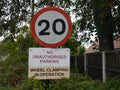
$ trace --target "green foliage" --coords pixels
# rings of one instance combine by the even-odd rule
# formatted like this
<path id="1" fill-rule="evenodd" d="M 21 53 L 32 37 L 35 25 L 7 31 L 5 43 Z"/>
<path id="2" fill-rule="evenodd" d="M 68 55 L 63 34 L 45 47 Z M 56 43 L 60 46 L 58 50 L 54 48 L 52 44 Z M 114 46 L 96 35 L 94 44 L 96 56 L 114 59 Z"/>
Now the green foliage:
<path id="1" fill-rule="evenodd" d="M 88 77 L 86 76 L 80 75 L 82 74 L 75 73 L 73 74 L 71 74 L 71 78 L 66 80 L 66 79 L 61 80 L 57 80 L 54 88 L 52 89 L 55 90 L 62 90 L 60 89 L 65 90 L 93 90 L 94 84 L 95 86 L 95 81 L 94 81 Z"/>
<path id="2" fill-rule="evenodd" d="M 114 78 L 110 78 L 104 83 L 100 85 L 102 86 L 98 87 L 100 88 L 96 90 L 120 90 L 120 77 L 116 77 Z"/>
<path id="3" fill-rule="evenodd" d="M 79 55 L 83 55 L 84 54 L 86 49 L 84 48 L 86 47 L 80 46 L 79 49 Z"/>
<path id="4" fill-rule="evenodd" d="M 115 31 L 114 32 L 115 38 L 119 38 L 120 30 L 120 1 L 118 0 L 112 0 L 104 1 L 106 0 L 101 1 L 99 1 L 103 3 L 98 3 L 100 2 L 95 0 L 95 4 L 94 1 L 88 0 L 51 0 L 53 6 L 55 6 L 64 9 L 72 18 L 72 16 L 74 17 L 73 24 L 73 30 L 76 34 L 77 36 L 77 33 L 81 33 L 80 37 L 79 35 L 79 40 L 82 42 L 88 42 L 91 38 L 92 37 L 94 32 L 97 32 L 96 28 L 97 29 L 102 26 L 96 25 L 95 27 L 95 23 L 96 17 L 94 17 L 94 15 L 98 13 L 94 12 L 94 9 L 97 9 L 97 8 L 94 7 L 94 5 L 98 6 L 98 11 L 99 13 L 101 12 L 97 17 L 104 17 L 104 19 L 102 19 L 107 21 L 108 18 L 104 16 L 109 16 L 111 15 L 112 17 L 108 23 L 104 22 L 103 26 L 104 28 L 107 24 L 108 27 L 112 26 L 115 28 L 111 30 Z M 29 24 L 30 21 L 35 12 L 36 12 L 42 8 L 50 5 L 50 0 L 12 0 L 1 0 L 0 3 L 0 22 L 1 22 L 0 26 L 1 30 L 0 31 L 0 35 L 5 35 L 6 32 L 10 34 L 11 33 L 14 35 L 19 33 L 19 26 L 24 22 L 28 24 Z M 105 7 L 106 8 L 102 7 L 107 5 L 110 9 L 111 10 L 107 10 L 109 9 Z M 102 18 L 101 20 L 97 20 L 101 23 Z M 110 13 L 106 14 L 108 11 L 110 11 Z M 76 39 L 78 39 L 78 37 L 73 37 Z M 102 30 L 106 31 L 104 30 L 107 30 L 103 28 Z M 103 12 L 103 9 L 106 13 Z M 102 10 L 100 8 L 103 8 Z M 99 8 L 99 6 L 101 7 Z M 6 35 L 8 35 L 7 33 Z M 24 28 L 25 30 L 25 27 Z M 11 32 L 8 32 L 9 31 Z"/>
<path id="5" fill-rule="evenodd" d="M 54 80 L 50 80 L 49 83 L 49 88 L 47 84 L 46 86 L 46 81 L 44 80 L 38 80 L 32 79 L 28 79 L 27 74 L 28 67 L 27 63 L 28 57 L 27 59 L 27 54 L 22 52 L 16 52 L 15 55 L 10 56 L 9 58 L 4 61 L 0 62 L 0 90 L 6 90 L 4 89 L 15 90 L 45 90 L 43 89 L 48 88 L 48 90 L 74 90 L 72 89 L 79 90 L 77 89 L 84 90 L 90 90 L 87 88 L 92 88 L 94 86 L 95 82 L 96 81 L 92 81 L 89 77 L 84 76 L 80 74 L 71 74 L 71 78 L 70 79 Z"/>
<path id="6" fill-rule="evenodd" d="M 73 56 L 78 54 L 78 48 L 80 45 L 80 43 L 76 40 L 74 38 L 70 38 L 67 42 L 68 43 L 66 43 L 62 46 L 65 48 L 70 48 L 71 52 L 72 57 Z"/>
<path id="7" fill-rule="evenodd" d="M 25 38 L 21 33 L 17 38 L 17 39 L 16 43 L 19 50 L 25 51 L 29 49 L 29 47 L 39 47 L 40 45 L 36 43 L 31 34 L 27 34 Z"/>
<path id="8" fill-rule="evenodd" d="M 29 22 L 31 17 L 35 10 L 40 10 L 37 8 L 45 7 L 50 2 L 47 0 L 39 0 L 33 4 L 32 1 L 30 4 L 30 0 L 24 0 L 24 2 L 21 0 L 1 0 L 0 3 L 0 11 L 1 9 L 0 15 L 1 19 L 0 20 L 1 24 L 0 25 L 1 29 L 0 34 L 4 35 L 6 30 L 12 29 L 11 31 L 17 34 L 17 35 L 18 36 L 13 38 L 17 40 L 15 41 L 6 41 L 0 44 L 0 56 L 3 55 L 10 54 L 8 58 L 5 60 L 0 60 L 0 90 L 43 90 L 48 87 L 48 90 L 119 90 L 120 80 L 119 78 L 115 79 L 109 79 L 107 82 L 103 83 L 99 82 L 101 81 L 95 81 L 90 78 L 91 77 L 81 75 L 81 74 L 76 73 L 72 72 L 71 75 L 70 79 L 53 80 L 49 80 L 49 85 L 48 83 L 47 85 L 45 80 L 36 80 L 33 78 L 29 79 L 28 76 L 28 51 L 29 47 L 39 47 L 39 44 L 36 43 L 32 37 L 31 33 L 29 32 L 29 28 L 28 26 L 24 26 L 20 28 L 18 27 L 22 21 L 26 21 L 26 17 L 27 19 L 28 17 L 27 22 Z M 74 14 L 75 18 L 73 25 L 73 34 L 71 38 L 63 47 L 66 47 L 71 49 L 71 55 L 75 55 L 79 52 L 80 54 L 84 52 L 84 48 L 80 47 L 81 42 L 84 41 L 88 41 L 93 34 L 96 30 L 94 24 L 93 13 L 90 0 L 56 0 L 58 1 L 52 0 L 55 1 L 52 6 L 56 6 L 60 7 L 66 11 L 70 14 Z M 113 8 L 113 15 L 115 19 L 116 24 L 112 23 L 115 25 L 116 34 L 120 34 L 118 32 L 120 28 L 119 22 L 120 10 L 119 6 L 119 1 L 116 1 L 115 7 L 114 5 Z M 77 41 L 78 37 L 76 33 L 81 32 L 83 33 L 81 37 L 82 38 L 80 42 Z M 33 7 L 33 11 L 29 10 Z M 12 14 L 14 18 L 12 20 Z M 25 37 L 24 33 L 27 33 Z M 88 31 L 86 32 L 83 31 Z"/>
<path id="9" fill-rule="evenodd" d="M 3 48 L 4 46 L 4 44 L 2 43 L 0 43 L 0 56 L 5 55 L 9 52 L 7 51 L 5 50 L 7 49 Z"/>
<path id="10" fill-rule="evenodd" d="M 26 55 L 24 51 L 24 53 L 22 52 L 15 52 L 13 56 L 13 52 L 5 61 L 1 61 L 0 64 L 0 87 L 6 88 L 7 89 L 9 87 L 13 87 L 15 86 L 20 82 L 26 79 L 27 78 L 26 74 L 27 76 L 27 55 Z M 3 90 L 5 90 L 4 88 Z M 11 88 L 10 90 L 12 90 Z"/>
<path id="11" fill-rule="evenodd" d="M 119 83 L 120 85 L 120 79 L 119 77 L 117 78 L 107 80 L 105 83 L 102 83 L 99 81 L 92 80 L 90 77 L 82 75 L 82 74 L 72 72 L 70 76 L 70 79 L 65 79 L 53 80 L 49 80 L 49 84 L 48 81 L 46 84 L 46 80 L 37 80 L 33 78 L 28 78 L 28 53 L 25 51 L 15 50 L 15 51 L 13 50 L 14 53 L 11 53 L 9 57 L 5 60 L 4 61 L 0 61 L 0 90 L 45 90 L 46 87 L 49 90 L 119 90 L 120 88 Z"/>
<path id="12" fill-rule="evenodd" d="M 10 54 L 14 53 L 15 51 L 16 53 L 16 43 L 14 43 L 11 41 L 5 41 L 7 42 L 2 42 L 4 43 L 3 48 L 4 50 Z"/>
<path id="13" fill-rule="evenodd" d="M 78 88 L 81 88 L 80 90 L 82 90 L 82 87 L 83 88 L 91 88 L 93 85 L 94 87 L 95 81 L 93 81 L 88 77 L 84 76 L 80 74 L 71 74 L 71 78 L 69 79 L 53 80 L 49 80 L 49 86 L 48 83 L 47 85 L 45 80 L 38 80 L 31 78 L 32 79 L 28 79 L 28 53 L 25 51 L 24 50 L 22 51 L 15 49 L 17 50 L 11 50 L 11 48 L 8 47 L 8 49 L 10 49 L 11 53 L 9 57 L 4 61 L 0 61 L 0 90 L 7 90 L 5 89 L 12 90 L 45 90 L 43 89 L 48 88 L 48 90 L 74 90 L 72 89 L 78 90 Z M 5 46 L 9 46 L 7 45 L 11 43 L 12 42 L 9 42 L 5 43 Z M 11 47 L 14 45 L 16 45 L 17 44 L 12 44 Z M 83 89 L 83 90 L 85 90 L 87 89 Z"/>

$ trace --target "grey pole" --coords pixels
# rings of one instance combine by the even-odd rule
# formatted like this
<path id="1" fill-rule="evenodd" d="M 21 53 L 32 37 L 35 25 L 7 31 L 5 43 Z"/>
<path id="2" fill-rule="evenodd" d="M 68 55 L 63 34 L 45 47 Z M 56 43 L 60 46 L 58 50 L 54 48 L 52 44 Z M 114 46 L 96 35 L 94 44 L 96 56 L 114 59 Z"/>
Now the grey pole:
<path id="1" fill-rule="evenodd" d="M 88 74 L 87 65 L 88 61 L 87 63 L 87 54 L 84 54 L 84 72 L 86 76 Z"/>
<path id="2" fill-rule="evenodd" d="M 106 80 L 106 62 L 105 51 L 103 51 L 102 54 L 102 77 L 104 83 Z"/>

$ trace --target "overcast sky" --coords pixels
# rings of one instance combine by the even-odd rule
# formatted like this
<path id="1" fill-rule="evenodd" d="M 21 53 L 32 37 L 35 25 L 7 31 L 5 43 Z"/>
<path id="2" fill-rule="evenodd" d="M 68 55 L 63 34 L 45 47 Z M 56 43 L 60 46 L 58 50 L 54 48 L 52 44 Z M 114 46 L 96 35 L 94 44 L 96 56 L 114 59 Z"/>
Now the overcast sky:
<path id="1" fill-rule="evenodd" d="M 0 41 L 1 41 L 5 38 L 3 37 L 4 36 L 0 37 Z"/>

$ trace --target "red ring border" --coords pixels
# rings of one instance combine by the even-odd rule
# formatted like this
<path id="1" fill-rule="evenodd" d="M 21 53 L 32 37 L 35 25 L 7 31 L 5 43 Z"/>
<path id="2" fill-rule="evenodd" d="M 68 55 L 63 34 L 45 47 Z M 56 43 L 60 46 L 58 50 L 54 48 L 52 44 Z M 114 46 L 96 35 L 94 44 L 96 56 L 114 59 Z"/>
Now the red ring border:
<path id="1" fill-rule="evenodd" d="M 40 10 L 36 13 L 32 19 L 30 26 L 31 32 L 32 30 L 32 35 L 34 38 L 36 42 L 37 42 L 42 46 L 49 48 L 55 48 L 60 46 L 66 43 L 67 41 L 70 37 L 72 33 L 72 24 L 71 20 L 69 16 L 65 11 L 61 9 L 56 7 L 50 6 L 51 7 L 47 7 Z M 43 41 L 39 38 L 38 38 L 36 33 L 35 30 L 35 23 L 37 19 L 42 13 L 47 12 L 48 11 L 56 11 L 62 14 L 66 19 L 68 23 L 68 32 L 64 39 L 59 42 L 54 44 L 50 44 Z"/>

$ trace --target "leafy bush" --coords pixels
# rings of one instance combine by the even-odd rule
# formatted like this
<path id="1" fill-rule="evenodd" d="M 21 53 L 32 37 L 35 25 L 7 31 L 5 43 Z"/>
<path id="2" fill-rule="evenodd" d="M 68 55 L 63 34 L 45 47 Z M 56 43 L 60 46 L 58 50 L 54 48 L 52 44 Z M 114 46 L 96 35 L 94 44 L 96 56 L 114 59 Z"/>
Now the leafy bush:
<path id="1" fill-rule="evenodd" d="M 50 90 L 120 90 L 120 79 L 119 77 L 111 79 L 108 79 L 105 83 L 101 83 L 101 81 L 96 81 L 91 79 L 90 77 L 82 75 L 83 74 L 76 73 L 73 71 L 72 71 L 70 79 L 51 80 L 37 80 L 33 78 L 29 79 L 28 76 L 28 54 L 26 50 L 22 50 L 22 51 L 17 48 L 12 49 L 12 48 L 17 46 L 17 44 L 15 43 L 8 42 L 3 45 L 6 47 L 7 53 L 10 53 L 9 57 L 5 60 L 0 61 L 0 90 L 47 90 L 45 89 Z M 10 47 L 9 46 L 8 48 L 9 44 L 11 44 Z"/>
<path id="2" fill-rule="evenodd" d="M 98 87 L 100 88 L 96 90 L 120 90 L 120 77 L 119 76 L 114 78 L 110 78 L 104 83 L 102 83 L 100 87 Z"/>
<path id="3" fill-rule="evenodd" d="M 95 84 L 95 81 L 94 81 L 88 77 L 77 73 L 73 74 L 71 74 L 71 78 L 69 79 L 53 80 L 49 80 L 49 84 L 50 85 L 46 84 L 46 80 L 42 80 L 28 79 L 28 53 L 27 53 L 23 51 L 14 51 L 14 53 L 10 54 L 10 55 L 5 61 L 1 61 L 0 64 L 0 90 L 45 90 L 43 89 L 48 88 L 48 90 L 78 90 L 78 89 L 81 90 L 88 90 L 88 88 L 93 88 Z"/>
<path id="4" fill-rule="evenodd" d="M 27 64 L 26 59 L 27 61 L 27 56 L 22 55 L 24 56 L 22 57 L 18 55 L 22 53 L 15 53 L 15 55 L 13 55 L 13 54 L 9 56 L 9 59 L 8 57 L 5 61 L 1 61 L 0 64 L 0 85 L 3 85 L 1 86 L 6 87 L 8 85 L 9 87 L 9 85 L 14 87 L 15 86 L 19 83 L 17 82 L 19 82 L 25 79 L 26 77 L 27 79 L 26 73 L 27 75 Z"/>
<path id="5" fill-rule="evenodd" d="M 94 82 L 96 81 L 94 81 L 88 77 L 86 76 L 80 75 L 82 74 L 75 73 L 73 74 L 72 72 L 71 77 L 70 79 L 66 79 L 56 80 L 56 82 L 54 86 L 54 88 L 50 89 L 52 90 L 52 89 L 55 90 L 93 90 L 94 87 L 96 83 Z"/>

